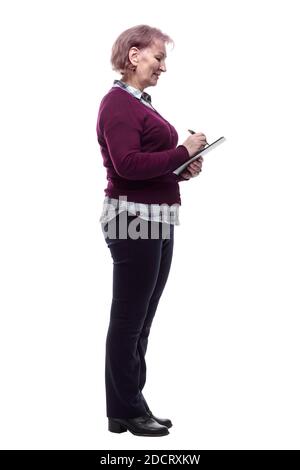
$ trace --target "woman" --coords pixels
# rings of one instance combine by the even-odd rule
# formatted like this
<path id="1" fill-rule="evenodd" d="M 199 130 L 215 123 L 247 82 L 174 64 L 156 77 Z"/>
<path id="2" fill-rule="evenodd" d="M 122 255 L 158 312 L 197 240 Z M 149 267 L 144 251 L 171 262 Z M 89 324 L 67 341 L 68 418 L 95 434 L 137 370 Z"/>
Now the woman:
<path id="1" fill-rule="evenodd" d="M 127 431 L 140 436 L 164 436 L 172 425 L 171 420 L 155 417 L 142 393 L 146 380 L 146 368 L 145 357 L 151 325 L 161 296 L 168 278 L 173 253 L 174 225 L 178 225 L 178 210 L 181 203 L 178 182 L 200 174 L 203 159 L 193 162 L 179 177 L 172 172 L 207 145 L 204 133 L 191 134 L 182 145 L 177 146 L 178 135 L 174 127 L 153 108 L 150 95 L 143 89 L 156 85 L 162 72 L 166 72 L 166 54 L 165 43 L 173 42 L 171 38 L 156 28 L 145 25 L 139 25 L 126 30 L 118 37 L 113 46 L 111 60 L 113 69 L 121 73 L 122 78 L 114 81 L 113 86 L 103 98 L 100 105 L 97 122 L 97 136 L 108 180 L 101 219 L 103 234 L 113 260 L 113 294 L 106 343 L 105 377 L 108 426 L 109 431 L 119 433 Z"/>

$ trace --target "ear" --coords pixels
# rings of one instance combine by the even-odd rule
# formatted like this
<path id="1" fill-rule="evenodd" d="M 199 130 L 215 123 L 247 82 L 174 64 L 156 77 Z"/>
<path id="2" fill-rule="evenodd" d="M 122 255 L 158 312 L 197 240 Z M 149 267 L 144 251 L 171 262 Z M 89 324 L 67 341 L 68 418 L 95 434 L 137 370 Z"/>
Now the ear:
<path id="1" fill-rule="evenodd" d="M 135 66 L 137 66 L 138 62 L 139 49 L 136 47 L 134 46 L 130 48 L 129 53 L 129 58 L 131 63 Z"/>

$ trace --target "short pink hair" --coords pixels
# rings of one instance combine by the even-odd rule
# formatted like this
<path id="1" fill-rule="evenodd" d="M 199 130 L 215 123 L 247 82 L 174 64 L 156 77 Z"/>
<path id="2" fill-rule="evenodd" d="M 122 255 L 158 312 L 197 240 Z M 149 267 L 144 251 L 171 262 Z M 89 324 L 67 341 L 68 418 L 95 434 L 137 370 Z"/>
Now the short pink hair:
<path id="1" fill-rule="evenodd" d="M 130 28 L 122 32 L 115 41 L 112 48 L 111 59 L 112 69 L 124 75 L 126 71 L 132 69 L 132 65 L 129 59 L 128 54 L 131 47 L 135 47 L 142 49 L 149 47 L 157 40 L 161 40 L 166 43 L 172 43 L 174 48 L 174 41 L 169 36 L 165 34 L 159 29 L 142 24 Z"/>

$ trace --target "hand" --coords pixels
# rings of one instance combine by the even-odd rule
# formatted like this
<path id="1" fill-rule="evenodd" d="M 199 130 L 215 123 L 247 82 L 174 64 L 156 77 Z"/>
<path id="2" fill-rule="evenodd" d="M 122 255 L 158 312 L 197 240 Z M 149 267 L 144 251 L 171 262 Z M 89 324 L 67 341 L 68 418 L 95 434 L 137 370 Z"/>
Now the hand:
<path id="1" fill-rule="evenodd" d="M 181 176 L 185 179 L 187 179 L 187 180 L 193 177 L 198 176 L 201 171 L 202 171 L 202 167 L 203 157 L 201 156 L 196 160 L 195 161 L 190 163 L 186 168 L 180 175 Z"/>
<path id="2" fill-rule="evenodd" d="M 202 133 L 196 133 L 192 135 L 191 135 L 184 141 L 182 145 L 186 147 L 188 151 L 189 155 L 189 157 L 191 157 L 195 155 L 202 150 L 207 145 L 206 136 Z"/>

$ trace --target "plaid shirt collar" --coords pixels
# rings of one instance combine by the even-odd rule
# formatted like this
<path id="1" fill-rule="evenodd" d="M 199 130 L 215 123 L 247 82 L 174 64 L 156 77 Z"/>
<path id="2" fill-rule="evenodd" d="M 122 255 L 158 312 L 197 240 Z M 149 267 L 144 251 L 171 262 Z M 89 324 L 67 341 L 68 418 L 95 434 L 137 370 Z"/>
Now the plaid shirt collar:
<path id="1" fill-rule="evenodd" d="M 142 98 L 146 101 L 151 104 L 151 95 L 136 88 L 132 86 L 127 84 L 121 80 L 117 79 L 115 79 L 113 83 L 113 86 L 119 86 L 135 96 L 137 99 L 141 100 Z"/>

